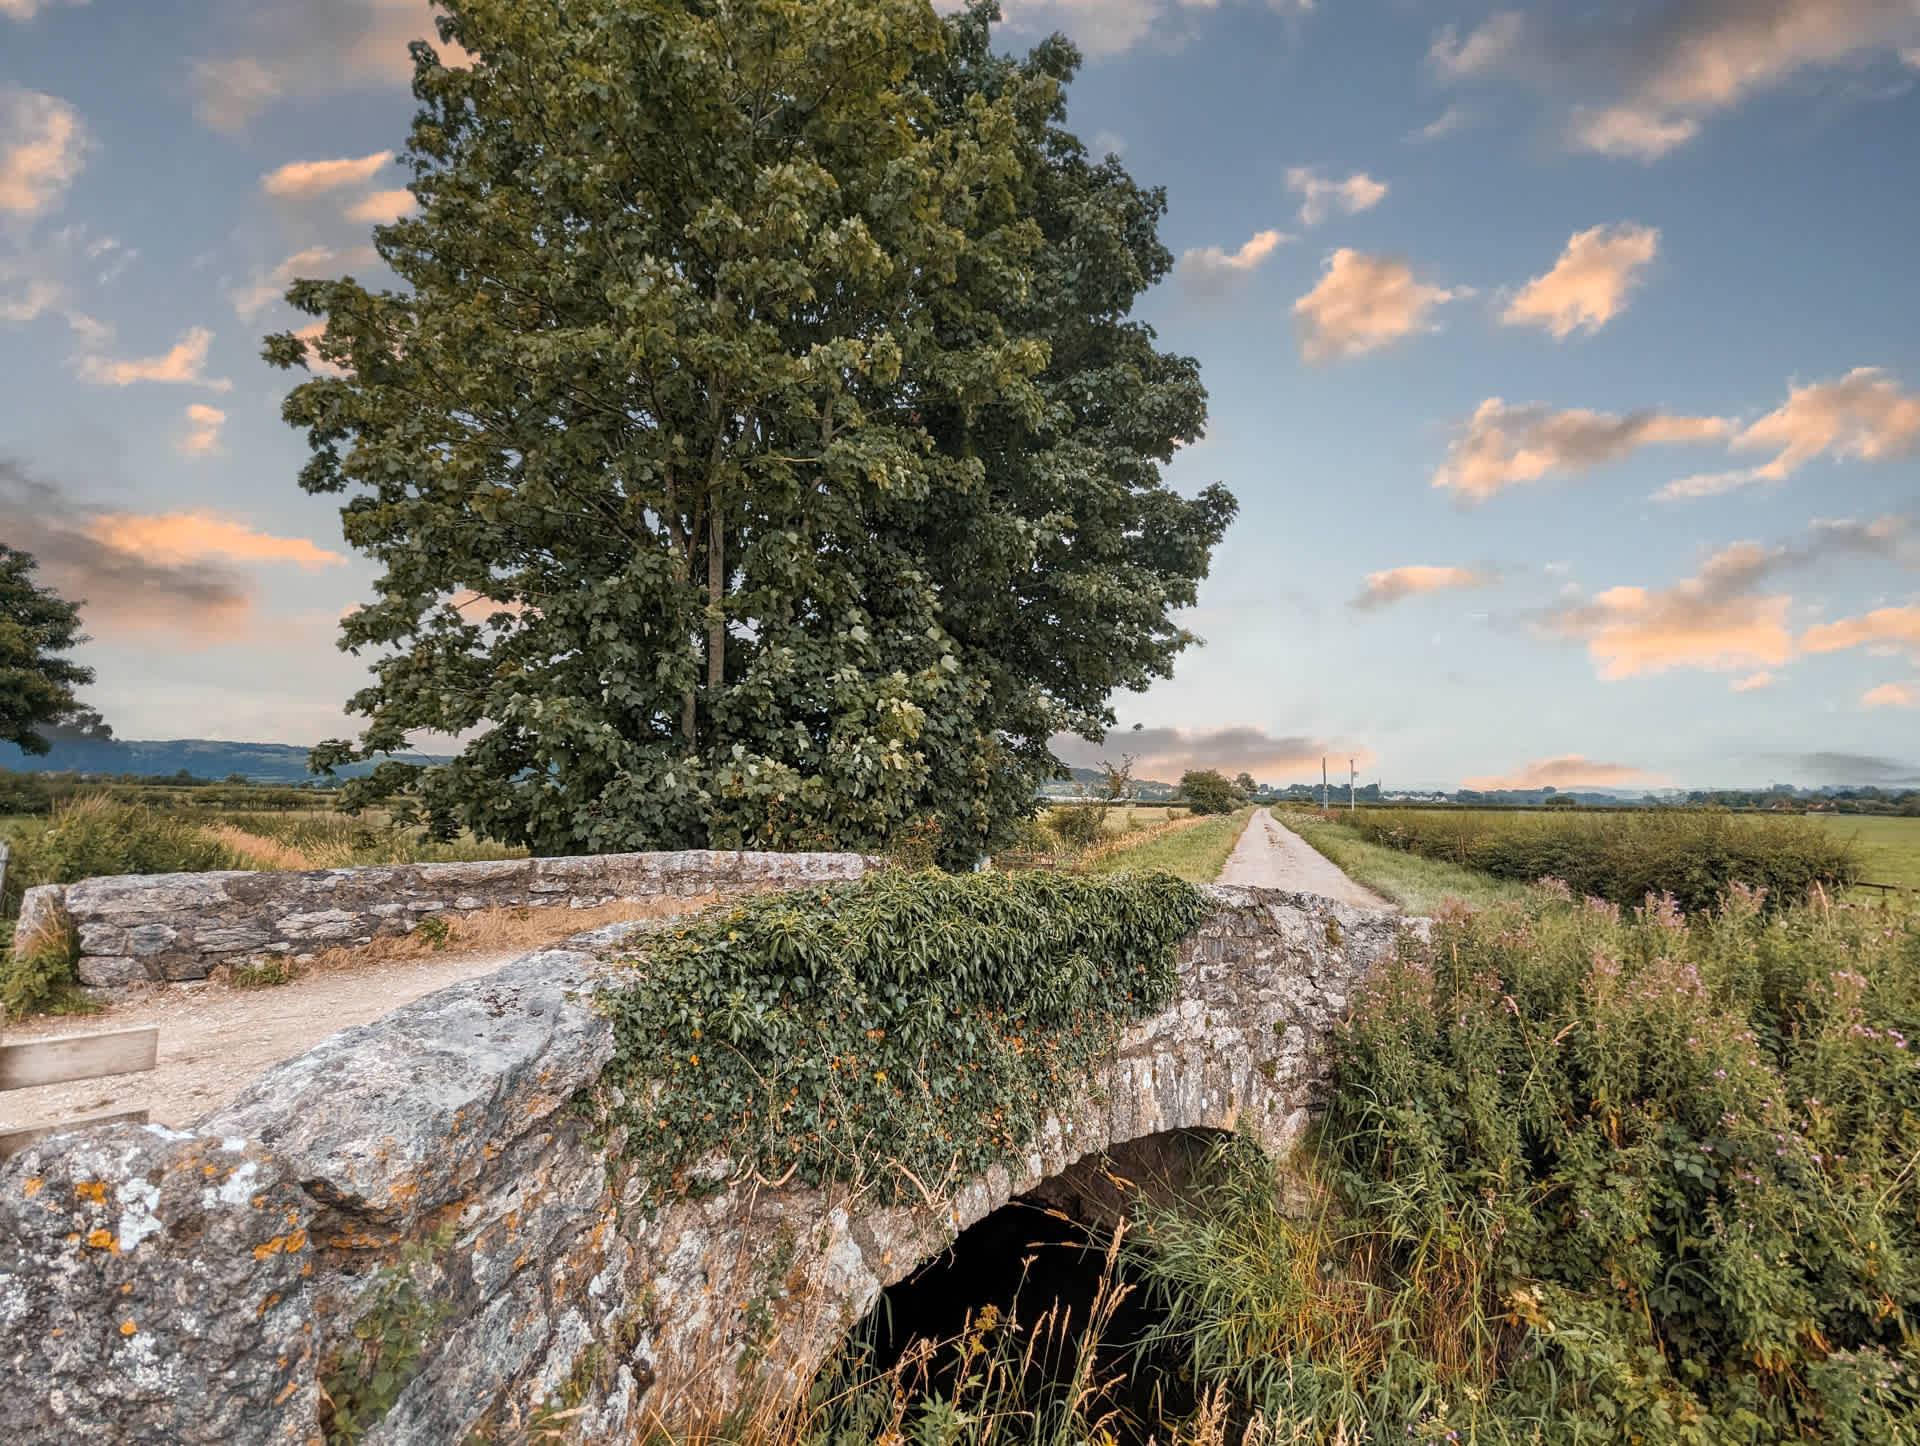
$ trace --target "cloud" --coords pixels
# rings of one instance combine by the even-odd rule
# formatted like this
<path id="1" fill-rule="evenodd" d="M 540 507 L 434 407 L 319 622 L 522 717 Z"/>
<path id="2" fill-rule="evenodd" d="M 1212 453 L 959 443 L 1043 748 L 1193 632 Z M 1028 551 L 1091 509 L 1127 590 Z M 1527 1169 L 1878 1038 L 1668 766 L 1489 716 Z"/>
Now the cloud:
<path id="1" fill-rule="evenodd" d="M 1920 784 L 1920 765 L 1876 756 L 1837 752 L 1814 752 L 1794 755 L 1775 755 L 1775 760 L 1784 763 L 1816 784 L 1899 786 Z"/>
<path id="2" fill-rule="evenodd" d="M 1623 764 L 1595 762 L 1580 754 L 1569 754 L 1530 762 L 1510 774 L 1462 779 L 1462 787 L 1478 791 L 1557 789 L 1588 789 L 1637 784 L 1648 788 L 1670 783 L 1670 776 Z"/>
<path id="3" fill-rule="evenodd" d="M 49 583 L 65 596 L 82 601 L 85 626 L 96 634 L 171 632 L 186 646 L 203 647 L 238 641 L 245 635 L 255 603 L 256 589 L 239 565 L 292 563 L 310 567 L 346 560 L 299 539 L 283 539 L 256 532 L 244 523 L 209 512 L 160 516 L 127 513 L 76 501 L 51 484 L 31 476 L 22 465 L 0 457 L 0 536 L 38 558 Z"/>
<path id="4" fill-rule="evenodd" d="M 1637 282 L 1639 271 L 1655 258 L 1660 236 L 1658 229 L 1628 222 L 1575 232 L 1551 271 L 1526 283 L 1500 317 L 1507 325 L 1537 325 L 1560 339 L 1583 327 L 1591 335 L 1625 308 L 1628 294 Z"/>
<path id="5" fill-rule="evenodd" d="M 1862 696 L 1860 701 L 1863 708 L 1895 707 L 1910 708 L 1920 707 L 1920 684 L 1886 683 L 1868 690 Z"/>
<path id="6" fill-rule="evenodd" d="M 1879 461 L 1911 453 L 1920 445 L 1920 392 L 1908 392 L 1878 367 L 1860 367 L 1837 380 L 1790 388 L 1788 402 L 1740 431 L 1729 444 L 1737 450 L 1777 449 L 1774 459 L 1758 467 L 1692 476 L 1676 480 L 1654 495 L 1661 500 L 1680 500 L 1715 494 L 1754 484 L 1785 482 L 1799 467 L 1827 453 L 1844 458 Z"/>
<path id="7" fill-rule="evenodd" d="M 1364 588 L 1349 605 L 1357 610 L 1373 610 L 1415 595 L 1447 589 L 1466 589 L 1482 587 L 1499 581 L 1497 573 L 1490 569 L 1472 569 L 1456 566 L 1409 565 L 1367 574 Z"/>
<path id="8" fill-rule="evenodd" d="M 56 0 L 0 0 L 0 14 L 22 22 L 30 21 L 39 10 L 49 7 Z M 66 0 L 71 4 L 85 4 L 88 0 Z"/>
<path id="9" fill-rule="evenodd" d="M 1473 112 L 1458 104 L 1450 104 L 1435 120 L 1407 134 L 1403 139 L 1410 143 L 1424 143 L 1434 141 L 1468 128 L 1474 123 Z"/>
<path id="10" fill-rule="evenodd" d="M 1321 177 L 1312 168 L 1294 167 L 1287 172 L 1287 187 L 1303 196 L 1298 218 L 1303 225 L 1316 225 L 1335 212 L 1351 215 L 1371 209 L 1388 195 L 1388 185 L 1358 171 L 1339 181 Z"/>
<path id="11" fill-rule="evenodd" d="M 340 187 L 363 184 L 392 160 L 392 151 L 384 150 L 363 157 L 287 163 L 262 176 L 262 188 L 267 194 L 279 197 L 306 198 Z"/>
<path id="12" fill-rule="evenodd" d="M 1699 122 L 1687 117 L 1675 117 L 1641 106 L 1624 104 L 1597 108 L 1576 108 L 1571 123 L 1571 136 L 1577 148 L 1609 156 L 1652 162 L 1693 138 L 1699 132 Z"/>
<path id="13" fill-rule="evenodd" d="M 1903 650 L 1920 661 L 1920 603 L 1905 606 L 1880 608 L 1862 615 L 1812 627 L 1801 638 L 1801 648 L 1808 653 L 1824 653 L 1864 646 L 1886 645 L 1895 650 Z"/>
<path id="14" fill-rule="evenodd" d="M 1465 289 L 1451 290 L 1418 282 L 1407 262 L 1392 257 L 1364 255 L 1348 247 L 1334 251 L 1318 284 L 1294 303 L 1303 354 L 1308 360 L 1337 360 L 1357 356 L 1390 344 L 1425 327 L 1428 313 L 1440 303 L 1470 294 Z"/>
<path id="15" fill-rule="evenodd" d="M 1480 403 L 1431 480 L 1434 487 L 1453 491 L 1465 501 L 1480 502 L 1511 486 L 1537 481 L 1550 473 L 1573 474 L 1625 457 L 1641 446 L 1692 443 L 1721 439 L 1729 429 L 1725 420 L 1644 410 L 1622 416 L 1582 409 L 1554 411 L 1541 402 L 1510 406 L 1496 396 Z"/>
<path id="16" fill-rule="evenodd" d="M 92 143 L 76 108 L 57 97 L 21 88 L 0 87 L 0 210 L 33 217 L 54 207 L 80 170 Z"/>
<path id="17" fill-rule="evenodd" d="M 1221 0 L 1004 0 L 1005 31 L 1035 37 L 1058 30 L 1065 31 L 1085 53 L 1096 57 L 1118 54 L 1150 40 L 1166 48 L 1176 48 L 1190 39 L 1195 16 L 1221 8 Z M 1313 13 L 1317 0 L 1264 0 L 1263 8 L 1286 17 Z M 935 0 L 935 9 L 949 13 L 963 8 L 962 0 Z"/>
<path id="18" fill-rule="evenodd" d="M 211 379 L 203 375 L 211 334 L 206 328 L 194 327 L 171 350 L 159 357 L 117 361 L 98 356 L 87 357 L 82 364 L 82 374 L 87 380 L 104 385 L 124 386 L 143 381 L 200 385 L 223 392 L 232 388 L 230 378 Z"/>
<path id="19" fill-rule="evenodd" d="M 1769 688 L 1777 679 L 1773 673 L 1766 671 L 1760 671 L 1749 676 L 1731 681 L 1729 685 L 1730 692 L 1743 693 L 1759 691 Z"/>
<path id="20" fill-rule="evenodd" d="M 1317 764 L 1322 757 L 1371 761 L 1373 753 L 1321 738 L 1271 735 L 1257 727 L 1236 726 L 1210 730 L 1174 728 L 1115 729 L 1103 743 L 1092 743 L 1073 734 L 1055 734 L 1049 743 L 1056 756 L 1073 767 L 1096 767 L 1104 758 L 1117 763 L 1123 754 L 1133 755 L 1135 778 L 1173 782 L 1187 769 L 1217 769 L 1231 776 L 1244 770 L 1268 782 L 1294 770 Z"/>
<path id="21" fill-rule="evenodd" d="M 1527 18 L 1518 12 L 1499 12 L 1489 17 L 1462 40 L 1451 25 L 1437 33 L 1428 53 L 1427 62 L 1443 81 L 1456 82 L 1505 68 L 1525 49 L 1529 33 Z"/>
<path id="22" fill-rule="evenodd" d="M 347 267 L 368 267 L 381 265 L 379 253 L 370 245 L 343 249 L 315 245 L 296 253 L 269 269 L 255 272 L 248 284 L 229 291 L 229 298 L 241 320 L 252 321 L 267 307 L 283 298 L 294 279 L 340 275 Z"/>
<path id="23" fill-rule="evenodd" d="M 201 59 L 193 68 L 200 99 L 197 111 L 203 123 L 226 134 L 241 134 L 256 115 L 282 97 L 315 97 L 363 87 L 404 87 L 413 74 L 407 46 L 414 40 L 427 40 L 449 67 L 469 64 L 473 58 L 460 47 L 439 41 L 435 26 L 436 9 L 424 0 L 280 0 L 260 6 L 249 15 L 236 54 Z"/>
<path id="24" fill-rule="evenodd" d="M 226 420 L 226 413 L 222 410 L 201 404 L 194 404 L 185 409 L 190 428 L 175 445 L 183 455 L 194 457 L 210 455 L 218 450 L 221 430 Z"/>
<path id="25" fill-rule="evenodd" d="M 1216 296 L 1222 294 L 1240 278 L 1256 270 L 1279 245 L 1293 238 L 1277 230 L 1268 229 L 1256 233 L 1235 251 L 1229 252 L 1218 246 L 1191 248 L 1184 252 L 1178 264 L 1181 284 L 1195 295 Z"/>
<path id="26" fill-rule="evenodd" d="M 314 375 L 338 378 L 350 375 L 351 368 L 336 365 L 322 358 L 319 353 L 319 342 L 327 329 L 327 321 L 320 320 L 294 331 L 293 335 L 299 338 L 306 344 L 307 365 Z"/>
<path id="27" fill-rule="evenodd" d="M 1584 642 L 1602 680 L 1616 680 L 1686 667 L 1718 671 L 1776 668 L 1805 651 L 1825 651 L 1877 640 L 1900 642 L 1901 617 L 1878 614 L 1812 630 L 1796 641 L 1788 624 L 1791 594 L 1759 591 L 1789 572 L 1803 571 L 1838 558 L 1872 556 L 1920 567 L 1906 520 L 1891 516 L 1864 523 L 1844 519 L 1815 522 L 1806 542 L 1768 547 L 1748 540 L 1729 544 L 1705 559 L 1697 574 L 1658 591 L 1632 586 L 1613 587 L 1586 601 L 1576 598 L 1547 611 L 1535 625 L 1542 635 Z M 1911 645 L 1920 650 L 1920 608 L 1882 610 L 1887 614 L 1906 613 Z"/>
<path id="28" fill-rule="evenodd" d="M 359 222 L 377 224 L 389 224 L 410 213 L 416 207 L 416 197 L 406 188 L 372 192 L 349 208 L 346 213 L 347 219 Z"/>

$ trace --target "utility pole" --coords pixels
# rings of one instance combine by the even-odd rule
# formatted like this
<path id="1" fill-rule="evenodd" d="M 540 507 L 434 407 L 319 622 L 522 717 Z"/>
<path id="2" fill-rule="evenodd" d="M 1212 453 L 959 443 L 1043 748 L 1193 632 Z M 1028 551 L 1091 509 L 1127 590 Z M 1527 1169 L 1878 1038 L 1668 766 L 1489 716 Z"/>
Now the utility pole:
<path id="1" fill-rule="evenodd" d="M 1322 764 L 1323 777 L 1322 792 L 1322 812 L 1328 811 L 1328 783 L 1326 759 L 1323 755 Z"/>
<path id="2" fill-rule="evenodd" d="M 1354 760 L 1350 758 L 1349 763 L 1350 778 L 1349 782 L 1350 800 L 1350 813 L 1355 811 L 1355 781 L 1356 775 L 1354 765 Z"/>

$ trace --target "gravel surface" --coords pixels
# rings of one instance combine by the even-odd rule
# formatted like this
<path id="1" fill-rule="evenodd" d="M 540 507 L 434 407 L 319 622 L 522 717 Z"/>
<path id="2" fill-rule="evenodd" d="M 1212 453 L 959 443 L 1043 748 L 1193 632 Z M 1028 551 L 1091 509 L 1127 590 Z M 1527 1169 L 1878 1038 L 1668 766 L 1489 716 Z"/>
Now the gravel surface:
<path id="1" fill-rule="evenodd" d="M 1318 895 L 1363 908 L 1393 911 L 1395 906 L 1374 892 L 1358 884 L 1296 834 L 1279 823 L 1268 809 L 1259 809 L 1253 815 L 1217 881 L 1221 883 L 1290 890 Z"/>
<path id="2" fill-rule="evenodd" d="M 0 1129 L 61 1122 L 80 1116 L 147 1108 L 154 1123 L 181 1128 L 232 1099 L 265 1068 L 304 1051 L 339 1029 L 366 1022 L 436 989 L 498 969 L 529 951 L 520 950 L 362 963 L 312 972 L 284 985 L 243 990 L 215 981 L 166 985 L 117 1002 L 100 1014 L 33 1019 L 0 1029 L 0 1044 L 154 1025 L 159 1027 L 157 1067 L 150 1072 L 0 1092 Z"/>

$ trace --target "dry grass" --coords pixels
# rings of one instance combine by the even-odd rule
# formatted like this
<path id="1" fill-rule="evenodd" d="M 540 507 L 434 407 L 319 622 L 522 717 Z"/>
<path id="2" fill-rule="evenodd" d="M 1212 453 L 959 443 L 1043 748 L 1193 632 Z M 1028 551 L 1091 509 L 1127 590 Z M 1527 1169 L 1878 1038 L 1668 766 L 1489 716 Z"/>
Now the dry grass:
<path id="1" fill-rule="evenodd" d="M 262 871 L 301 871 L 324 867 L 299 848 L 276 839 L 249 832 L 233 825 L 224 823 L 201 829 L 202 834 L 224 845 L 234 856 L 237 867 Z"/>
<path id="2" fill-rule="evenodd" d="M 609 924 L 695 913 L 731 898 L 723 892 L 690 896 L 665 895 L 636 900 L 618 900 L 592 908 L 543 907 L 497 907 L 455 917 L 434 916 L 408 934 L 379 937 L 366 946 L 326 949 L 298 969 L 300 973 L 385 961 L 417 960 L 444 953 L 500 953 L 530 951 L 557 943 L 576 934 Z"/>

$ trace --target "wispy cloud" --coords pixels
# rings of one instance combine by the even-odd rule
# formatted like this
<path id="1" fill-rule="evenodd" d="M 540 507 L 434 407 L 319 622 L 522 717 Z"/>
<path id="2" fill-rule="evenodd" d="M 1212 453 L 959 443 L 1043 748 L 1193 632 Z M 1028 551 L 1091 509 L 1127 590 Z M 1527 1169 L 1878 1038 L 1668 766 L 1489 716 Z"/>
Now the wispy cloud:
<path id="1" fill-rule="evenodd" d="M 1436 119 L 1408 133 L 1403 139 L 1410 143 L 1429 143 L 1462 131 L 1473 125 L 1475 121 L 1474 113 L 1466 107 L 1456 103 L 1448 105 Z"/>
<path id="2" fill-rule="evenodd" d="M 1579 329 L 1596 332 L 1623 309 L 1640 273 L 1656 256 L 1660 234 L 1658 229 L 1629 222 L 1574 233 L 1556 264 L 1545 274 L 1531 280 L 1517 293 L 1500 318 L 1508 325 L 1535 325 L 1562 339 Z"/>
<path id="3" fill-rule="evenodd" d="M 1507 11 L 1493 14 L 1463 38 L 1453 26 L 1444 27 L 1435 37 L 1427 55 L 1427 63 L 1445 82 L 1456 82 L 1484 75 L 1506 67 L 1525 49 L 1529 35 L 1529 22 L 1522 13 Z"/>
<path id="4" fill-rule="evenodd" d="M 1094 56 L 1114 55 L 1145 44 L 1172 50 L 1186 43 L 1205 16 L 1221 8 L 1224 0 L 1006 0 L 1003 6 L 1007 32 L 1033 37 L 1064 30 L 1085 53 Z M 1287 17 L 1305 17 L 1316 11 L 1316 0 L 1249 0 L 1270 11 Z M 936 0 L 935 9 L 945 12 L 961 9 L 965 0 Z"/>
<path id="5" fill-rule="evenodd" d="M 1877 461 L 1912 453 L 1920 443 L 1920 393 L 1908 392 L 1879 368 L 1861 366 L 1838 380 L 1791 388 L 1787 402 L 1732 436 L 1730 445 L 1737 450 L 1776 450 L 1775 458 L 1761 466 L 1690 476 L 1673 481 L 1654 495 L 1661 500 L 1681 500 L 1722 493 L 1748 485 L 1785 482 L 1798 468 L 1823 455 Z"/>
<path id="6" fill-rule="evenodd" d="M 1136 778 L 1175 781 L 1185 770 L 1213 768 L 1231 775 L 1245 770 L 1261 781 L 1274 781 L 1291 772 L 1317 766 L 1322 756 L 1366 763 L 1374 757 L 1372 751 L 1335 740 L 1301 735 L 1274 735 L 1251 725 L 1215 729 L 1151 728 L 1112 731 L 1103 743 L 1091 743 L 1072 734 L 1055 734 L 1050 745 L 1056 756 L 1072 766 L 1095 767 L 1104 759 L 1118 762 L 1123 754 L 1134 756 Z"/>
<path id="7" fill-rule="evenodd" d="M 184 456 L 195 457 L 211 455 L 219 449 L 222 429 L 226 420 L 226 412 L 203 404 L 192 404 L 185 410 L 189 428 L 175 445 Z"/>
<path id="8" fill-rule="evenodd" d="M 352 221 L 375 224 L 389 224 L 408 214 L 415 208 L 416 199 L 411 191 L 404 189 L 374 191 L 348 208 L 345 216 Z"/>
<path id="9" fill-rule="evenodd" d="M 89 381 L 105 385 L 124 386 L 139 382 L 171 383 L 205 386 L 220 393 L 231 389 L 231 379 L 206 377 L 204 370 L 212 333 L 204 328 L 196 327 L 189 330 L 173 348 L 161 356 L 117 361 L 99 356 L 86 357 L 82 362 L 81 373 Z"/>
<path id="10" fill-rule="evenodd" d="M 270 305 L 282 299 L 293 281 L 300 278 L 336 277 L 351 267 L 373 267 L 381 264 L 379 254 L 370 246 L 339 248 L 315 245 L 296 253 L 269 269 L 256 272 L 246 284 L 230 291 L 228 296 L 241 320 L 252 321 Z"/>
<path id="11" fill-rule="evenodd" d="M 1432 479 L 1433 487 L 1452 491 L 1464 501 L 1481 502 L 1510 487 L 1539 480 L 1551 474 L 1574 475 L 1625 457 L 1645 445 L 1698 443 L 1723 438 L 1730 428 L 1722 418 L 1675 415 L 1653 410 L 1617 415 L 1583 409 L 1553 410 L 1542 402 L 1510 406 L 1497 396 L 1483 401 L 1471 416 Z"/>
<path id="12" fill-rule="evenodd" d="M 1427 327 L 1429 314 L 1440 304 L 1470 294 L 1465 288 L 1452 290 L 1419 281 L 1408 263 L 1392 256 L 1368 256 L 1348 247 L 1334 251 L 1318 284 L 1293 304 L 1305 358 L 1317 361 L 1346 359 L 1382 348 Z"/>
<path id="13" fill-rule="evenodd" d="M 1300 224 L 1314 226 L 1335 213 L 1351 215 L 1371 209 L 1387 196 L 1389 186 L 1362 172 L 1356 172 L 1339 181 L 1322 177 L 1313 168 L 1295 167 L 1287 172 L 1287 187 L 1302 196 L 1299 214 Z"/>
<path id="14" fill-rule="evenodd" d="M 0 87 L 0 211 L 35 217 L 54 208 L 82 167 L 92 142 L 75 107 L 55 96 L 15 87 Z"/>
<path id="15" fill-rule="evenodd" d="M 333 189 L 365 183 L 392 160 L 392 151 L 384 150 L 363 157 L 289 162 L 264 175 L 261 188 L 269 195 L 287 198 L 307 198 Z"/>
<path id="16" fill-rule="evenodd" d="M 1239 280 L 1255 271 L 1279 246 L 1292 238 L 1285 233 L 1271 228 L 1256 233 L 1233 252 L 1218 246 L 1190 248 L 1180 258 L 1178 273 L 1181 285 L 1192 294 L 1206 298 L 1222 295 Z"/>
<path id="17" fill-rule="evenodd" d="M 1920 662 L 1920 603 L 1872 610 L 1866 614 L 1812 627 L 1802 637 L 1801 646 L 1807 653 L 1824 653 L 1866 646 L 1885 645 L 1896 650 L 1904 650 Z"/>
<path id="18" fill-rule="evenodd" d="M 33 476 L 20 464 L 0 457 L 0 534 L 38 559 L 61 594 L 81 601 L 85 626 L 96 635 L 169 632 L 180 647 L 203 648 L 243 640 L 256 605 L 258 589 L 243 567 L 291 564 L 305 568 L 340 565 L 346 559 L 308 541 L 260 533 L 242 520 L 210 512 L 152 515 L 125 512 L 79 501 L 59 488 Z"/>
<path id="19" fill-rule="evenodd" d="M 1377 609 L 1411 596 L 1443 590 L 1480 588 L 1499 581 L 1498 573 L 1489 568 L 1469 568 L 1457 566 L 1407 565 L 1368 574 L 1362 590 L 1350 603 L 1351 608 L 1363 611 Z"/>
<path id="20" fill-rule="evenodd" d="M 0 0 L 0 14 L 21 22 L 31 21 L 40 10 L 48 8 L 58 0 Z M 70 4 L 85 4 L 88 0 L 65 0 Z"/>
<path id="21" fill-rule="evenodd" d="M 1768 671 L 1762 671 L 1729 682 L 1729 690 L 1736 693 L 1747 693 L 1761 691 L 1771 687 L 1777 680 L 1776 675 Z"/>
<path id="22" fill-rule="evenodd" d="M 1480 791 L 1557 789 L 1596 789 L 1634 785 L 1645 788 L 1665 785 L 1671 781 L 1668 775 L 1651 772 L 1636 766 L 1595 761 L 1576 753 L 1532 761 L 1506 774 L 1462 779 L 1462 787 Z"/>
<path id="23" fill-rule="evenodd" d="M 1872 688 L 1863 693 L 1860 702 L 1865 709 L 1888 707 L 1911 708 L 1920 707 L 1920 683 L 1887 683 Z"/>

